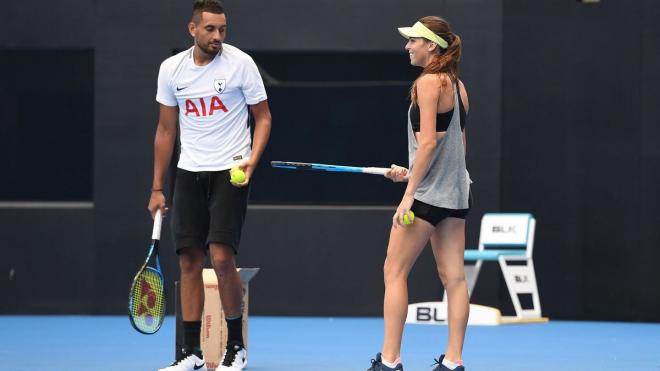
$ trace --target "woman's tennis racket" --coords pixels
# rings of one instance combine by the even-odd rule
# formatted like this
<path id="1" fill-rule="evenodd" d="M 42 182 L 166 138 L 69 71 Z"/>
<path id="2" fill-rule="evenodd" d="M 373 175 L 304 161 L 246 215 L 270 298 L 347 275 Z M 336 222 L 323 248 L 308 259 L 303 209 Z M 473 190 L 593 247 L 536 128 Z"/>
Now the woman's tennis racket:
<path id="1" fill-rule="evenodd" d="M 129 319 L 132 326 L 139 332 L 145 334 L 154 334 L 159 330 L 163 322 L 165 314 L 165 303 L 164 280 L 160 265 L 158 247 L 160 236 L 162 220 L 161 211 L 158 210 L 154 218 L 154 224 L 153 228 L 152 239 L 145 262 L 136 275 L 131 286 L 130 291 L 128 305 Z M 155 267 L 147 265 L 153 255 L 155 259 Z"/>
<path id="2" fill-rule="evenodd" d="M 291 162 L 281 161 L 271 161 L 271 165 L 272 167 L 296 170 L 313 170 L 317 171 L 340 172 L 360 173 L 380 175 L 384 175 L 391 168 L 369 167 L 361 167 L 349 166 L 333 165 L 314 163 Z"/>

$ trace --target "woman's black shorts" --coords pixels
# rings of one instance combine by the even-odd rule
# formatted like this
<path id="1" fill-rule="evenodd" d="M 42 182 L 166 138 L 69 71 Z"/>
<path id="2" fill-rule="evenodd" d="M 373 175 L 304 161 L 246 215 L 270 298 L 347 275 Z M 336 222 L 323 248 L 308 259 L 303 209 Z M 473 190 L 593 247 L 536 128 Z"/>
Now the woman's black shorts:
<path id="1" fill-rule="evenodd" d="M 472 197 L 470 192 L 469 201 L 469 207 L 466 209 L 451 209 L 438 207 L 430 205 L 415 199 L 410 210 L 414 212 L 416 218 L 420 218 L 428 222 L 434 226 L 436 226 L 443 220 L 450 217 L 465 219 L 469 212 L 472 205 Z"/>

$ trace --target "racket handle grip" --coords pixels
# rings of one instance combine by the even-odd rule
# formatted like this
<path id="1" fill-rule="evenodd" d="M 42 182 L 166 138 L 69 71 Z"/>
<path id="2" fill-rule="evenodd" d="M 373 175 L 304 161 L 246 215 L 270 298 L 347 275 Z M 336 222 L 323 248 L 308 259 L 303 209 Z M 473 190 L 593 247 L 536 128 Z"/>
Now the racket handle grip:
<path id="1" fill-rule="evenodd" d="M 390 168 L 370 167 L 364 167 L 362 172 L 368 174 L 380 175 L 384 175 Z"/>
<path id="2" fill-rule="evenodd" d="M 154 217 L 154 223 L 152 235 L 152 239 L 155 240 L 160 240 L 161 229 L 162 223 L 162 216 L 161 211 L 162 210 L 158 209 Z"/>

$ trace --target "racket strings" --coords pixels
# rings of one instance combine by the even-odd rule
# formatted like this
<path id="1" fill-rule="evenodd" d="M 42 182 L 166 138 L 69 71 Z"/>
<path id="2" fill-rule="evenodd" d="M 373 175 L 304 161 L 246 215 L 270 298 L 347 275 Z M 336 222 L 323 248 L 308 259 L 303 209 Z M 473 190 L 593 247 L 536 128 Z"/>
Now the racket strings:
<path id="1" fill-rule="evenodd" d="M 147 268 L 138 276 L 131 290 L 131 304 L 130 313 L 136 327 L 144 332 L 151 333 L 157 331 L 161 324 L 165 313 L 164 284 L 161 275 L 151 268 Z"/>

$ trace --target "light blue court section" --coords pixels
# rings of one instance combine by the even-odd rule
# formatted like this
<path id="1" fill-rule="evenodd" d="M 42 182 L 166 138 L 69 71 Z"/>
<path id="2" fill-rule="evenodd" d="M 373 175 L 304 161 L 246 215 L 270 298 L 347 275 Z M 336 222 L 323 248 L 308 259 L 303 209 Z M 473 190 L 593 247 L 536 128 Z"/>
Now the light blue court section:
<path id="1" fill-rule="evenodd" d="M 660 324 L 551 321 L 547 324 L 506 325 L 495 327 L 469 327 L 464 356 L 467 370 L 472 371 L 617 370 L 660 371 Z M 149 336 L 139 334 L 132 329 L 126 316 L 0 316 L 0 371 L 145 371 L 154 370 L 171 362 L 174 350 L 174 318 L 168 317 L 159 333 Z M 381 347 L 382 319 L 372 318 L 251 317 L 250 322 L 248 371 L 336 371 L 365 370 Z M 443 326 L 409 325 L 405 331 L 402 357 L 406 371 L 431 370 L 433 361 L 444 349 L 447 328 Z"/>

